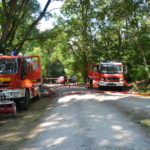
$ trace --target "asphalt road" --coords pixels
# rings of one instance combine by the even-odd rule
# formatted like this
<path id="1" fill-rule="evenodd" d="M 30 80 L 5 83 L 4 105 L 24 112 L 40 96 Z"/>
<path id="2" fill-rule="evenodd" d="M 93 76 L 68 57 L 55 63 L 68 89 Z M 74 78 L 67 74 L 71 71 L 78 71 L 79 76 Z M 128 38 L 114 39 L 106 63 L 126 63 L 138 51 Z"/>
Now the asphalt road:
<path id="1" fill-rule="evenodd" d="M 62 96 L 52 98 L 53 103 L 47 108 L 46 113 L 44 118 L 42 118 L 38 126 L 34 130 L 29 137 L 29 139 L 26 143 L 20 150 L 150 150 L 150 140 L 139 126 L 133 122 L 123 113 L 116 108 L 112 103 L 114 101 L 123 103 L 123 105 L 132 105 L 130 100 L 137 99 L 141 99 L 138 97 L 136 97 L 125 94 L 113 93 L 85 93 L 81 94 L 63 95 L 67 92 L 86 91 L 87 89 L 76 87 L 62 87 L 56 90 Z M 150 98 L 141 98 L 146 101 Z"/>

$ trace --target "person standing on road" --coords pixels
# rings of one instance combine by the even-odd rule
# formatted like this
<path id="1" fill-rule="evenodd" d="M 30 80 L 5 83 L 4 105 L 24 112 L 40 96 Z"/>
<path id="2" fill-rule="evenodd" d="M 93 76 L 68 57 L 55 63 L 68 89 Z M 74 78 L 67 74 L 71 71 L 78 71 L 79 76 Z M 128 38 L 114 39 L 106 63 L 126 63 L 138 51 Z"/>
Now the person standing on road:
<path id="1" fill-rule="evenodd" d="M 76 84 L 77 80 L 76 81 L 76 76 L 72 76 L 71 78 L 71 82 L 74 86 Z"/>
<path id="2" fill-rule="evenodd" d="M 67 77 L 68 76 L 64 75 L 64 85 L 68 84 L 67 83 Z"/>

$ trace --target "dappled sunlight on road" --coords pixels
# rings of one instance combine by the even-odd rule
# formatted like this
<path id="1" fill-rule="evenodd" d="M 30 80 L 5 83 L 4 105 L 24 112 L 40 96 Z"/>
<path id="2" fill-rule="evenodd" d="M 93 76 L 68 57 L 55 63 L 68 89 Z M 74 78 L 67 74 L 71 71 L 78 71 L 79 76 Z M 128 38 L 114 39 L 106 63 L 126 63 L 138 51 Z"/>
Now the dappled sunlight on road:
<path id="1" fill-rule="evenodd" d="M 19 150 L 97 150 L 101 149 L 102 150 L 146 150 L 150 147 L 149 143 L 149 139 L 147 139 L 137 125 L 133 123 L 116 109 L 116 108 L 111 105 L 110 101 L 120 101 L 120 99 L 125 99 L 130 96 L 116 93 L 111 94 L 90 93 L 86 94 L 63 95 L 62 97 L 54 98 L 57 102 L 52 109 L 47 109 L 46 117 L 42 119 L 41 122 L 35 129 L 32 133 L 29 141 Z M 146 149 L 141 149 L 144 147 Z"/>
<path id="2" fill-rule="evenodd" d="M 150 105 L 148 105 L 144 107 L 149 108 L 150 108 Z"/>
<path id="3" fill-rule="evenodd" d="M 118 131 L 122 130 L 122 127 L 117 125 L 114 125 L 110 127 L 113 128 L 111 129 Z"/>
<path id="4" fill-rule="evenodd" d="M 104 146 L 112 144 L 111 143 L 108 139 L 104 139 L 100 141 L 99 144 L 100 145 Z"/>
<path id="5" fill-rule="evenodd" d="M 43 128 L 39 128 L 41 129 L 37 128 L 39 129 L 35 128 L 37 129 L 36 132 L 32 131 L 29 135 L 26 136 L 27 139 L 31 139 L 34 138 L 39 134 L 44 131 L 46 130 Z"/>
<path id="6" fill-rule="evenodd" d="M 54 125 L 58 125 L 58 122 L 45 122 L 41 124 L 40 127 L 50 127 Z"/>
<path id="7" fill-rule="evenodd" d="M 19 132 L 15 132 L 13 133 L 8 133 L 0 136 L 0 141 L 7 141 L 11 142 L 20 141 L 21 139 L 20 135 L 23 133 Z M 14 139 L 14 137 L 15 137 L 15 138 Z"/>
<path id="8" fill-rule="evenodd" d="M 76 98 L 76 101 L 78 101 L 80 96 L 76 95 L 72 95 L 70 96 L 63 96 L 63 97 L 58 99 L 58 103 L 67 103 L 72 101 L 72 99 Z"/>
<path id="9" fill-rule="evenodd" d="M 69 137 L 59 137 L 59 138 L 51 140 L 51 144 L 47 144 L 50 142 L 49 141 L 48 139 L 48 143 L 46 143 L 47 145 L 47 147 L 55 146 L 56 145 L 61 144 Z"/>
<path id="10" fill-rule="evenodd" d="M 123 143 L 125 144 L 129 143 L 130 138 L 132 140 L 133 140 L 131 136 L 132 134 L 132 132 L 126 131 L 122 131 L 122 133 L 114 136 L 115 139 L 120 140 L 125 139 L 123 138 L 128 138 L 128 140 L 123 141 L 127 143 Z"/>
<path id="11" fill-rule="evenodd" d="M 115 93 L 111 94 L 98 94 L 94 93 L 96 94 L 84 94 L 76 95 L 78 94 L 71 95 L 67 95 L 62 97 L 58 99 L 58 103 L 66 103 L 66 104 L 70 102 L 73 102 L 73 98 L 74 99 L 75 99 L 74 101 L 86 101 L 87 99 L 91 99 L 102 102 L 105 101 L 109 100 L 108 101 L 112 100 L 110 101 L 115 100 L 120 100 L 122 98 L 128 97 L 128 95 L 120 94 L 116 93 L 118 94 Z M 68 105 L 63 105 L 66 106 Z"/>

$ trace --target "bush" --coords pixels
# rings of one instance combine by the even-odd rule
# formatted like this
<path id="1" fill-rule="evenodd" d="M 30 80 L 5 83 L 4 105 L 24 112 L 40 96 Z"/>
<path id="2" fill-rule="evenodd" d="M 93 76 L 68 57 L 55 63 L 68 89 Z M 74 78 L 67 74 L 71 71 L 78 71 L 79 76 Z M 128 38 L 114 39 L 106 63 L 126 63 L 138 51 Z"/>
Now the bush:
<path id="1" fill-rule="evenodd" d="M 139 66 L 138 67 L 133 69 L 133 73 L 134 71 L 133 76 L 134 80 L 141 80 L 148 79 L 148 74 L 149 68 L 141 65 Z"/>

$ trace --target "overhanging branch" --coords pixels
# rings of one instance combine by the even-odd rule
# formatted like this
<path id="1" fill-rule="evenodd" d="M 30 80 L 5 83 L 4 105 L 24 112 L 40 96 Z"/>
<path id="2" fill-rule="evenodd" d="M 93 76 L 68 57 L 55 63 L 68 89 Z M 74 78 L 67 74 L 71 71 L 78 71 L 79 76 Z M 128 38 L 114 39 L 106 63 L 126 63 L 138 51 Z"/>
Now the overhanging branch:
<path id="1" fill-rule="evenodd" d="M 16 50 L 19 51 L 20 50 L 27 39 L 28 37 L 35 25 L 37 25 L 37 24 L 44 16 L 47 10 L 47 9 L 51 2 L 51 0 L 48 0 L 43 10 L 37 18 L 38 19 L 35 19 L 31 25 L 30 25 L 25 34 L 21 41 L 18 45 Z"/>

